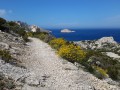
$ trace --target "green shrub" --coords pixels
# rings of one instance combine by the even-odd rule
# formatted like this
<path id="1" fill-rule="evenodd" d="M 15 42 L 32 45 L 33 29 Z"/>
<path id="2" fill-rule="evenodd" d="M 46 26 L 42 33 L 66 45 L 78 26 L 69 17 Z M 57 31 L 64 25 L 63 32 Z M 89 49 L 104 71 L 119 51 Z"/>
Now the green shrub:
<path id="1" fill-rule="evenodd" d="M 25 42 L 29 41 L 28 38 L 28 36 L 24 28 L 20 28 L 19 30 L 13 31 L 18 34 L 22 37 Z"/>
<path id="2" fill-rule="evenodd" d="M 6 31 L 7 28 L 3 25 L 6 23 L 6 20 L 0 17 L 0 30 L 5 31 Z"/>
<path id="3" fill-rule="evenodd" d="M 93 74 L 95 71 L 93 67 L 88 65 L 87 65 L 86 69 L 91 73 Z"/>
<path id="4" fill-rule="evenodd" d="M 38 38 L 43 41 L 48 43 L 49 42 L 53 39 L 53 36 L 46 32 L 28 32 L 27 34 L 28 36 Z"/>
<path id="5" fill-rule="evenodd" d="M 28 37 L 24 27 L 19 26 L 18 24 L 13 21 L 9 21 L 11 22 L 7 22 L 4 24 L 4 28 L 5 27 L 9 30 L 9 34 L 12 30 L 12 32 L 16 33 L 23 38 L 23 40 L 27 42 L 28 41 Z"/>
<path id="6" fill-rule="evenodd" d="M 94 68 L 93 68 L 95 72 L 97 69 L 97 72 L 93 74 L 100 78 L 102 78 L 106 75 L 105 74 L 104 70 L 108 72 L 105 72 L 108 74 L 111 79 L 116 80 L 120 80 L 120 62 L 117 61 L 119 60 L 116 60 L 107 56 L 108 55 L 103 54 L 99 51 L 93 51 L 89 50 L 91 51 L 87 51 L 87 55 L 85 56 L 87 56 L 82 64 L 86 63 L 85 66 L 88 70 L 87 66 L 88 67 L 89 66 L 94 67 L 92 66 L 98 67 L 99 66 L 103 69 L 96 68 L 98 69 Z M 99 62 L 99 65 L 95 63 L 98 62 Z M 91 59 L 91 62 L 88 61 Z"/>
<path id="7" fill-rule="evenodd" d="M 95 57 L 100 56 L 103 54 L 101 52 L 93 50 L 87 50 L 86 53 L 87 51 L 86 56 L 87 59 L 92 56 L 97 56 Z"/>
<path id="8" fill-rule="evenodd" d="M 6 23 L 6 20 L 0 17 L 0 26 Z"/>
<path id="9" fill-rule="evenodd" d="M 27 32 L 27 36 L 29 37 L 33 37 L 33 32 Z"/>
<path id="10" fill-rule="evenodd" d="M 8 24 L 11 26 L 18 26 L 18 24 L 13 21 L 9 21 Z"/>
<path id="11" fill-rule="evenodd" d="M 0 50 L 0 55 L 3 60 L 8 63 L 9 63 L 12 58 L 9 52 L 4 50 Z"/>
<path id="12" fill-rule="evenodd" d="M 108 68 L 108 73 L 110 77 L 111 78 L 115 80 L 116 80 L 120 79 L 118 76 L 120 75 L 119 72 L 120 67 L 119 69 L 113 66 L 112 66 Z"/>
<path id="13" fill-rule="evenodd" d="M 44 39 L 45 39 L 47 35 L 43 33 L 39 34 L 38 38 L 44 41 Z"/>
<path id="14" fill-rule="evenodd" d="M 47 43 L 48 43 L 55 38 L 50 34 L 46 34 L 46 35 L 43 41 Z"/>

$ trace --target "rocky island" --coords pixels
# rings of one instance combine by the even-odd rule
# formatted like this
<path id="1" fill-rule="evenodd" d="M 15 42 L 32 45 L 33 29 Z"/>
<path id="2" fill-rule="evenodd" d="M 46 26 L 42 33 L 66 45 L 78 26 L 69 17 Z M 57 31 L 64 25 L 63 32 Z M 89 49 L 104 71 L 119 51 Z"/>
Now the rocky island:
<path id="1" fill-rule="evenodd" d="M 60 33 L 67 33 L 76 32 L 68 29 L 64 29 L 60 31 L 62 32 Z"/>

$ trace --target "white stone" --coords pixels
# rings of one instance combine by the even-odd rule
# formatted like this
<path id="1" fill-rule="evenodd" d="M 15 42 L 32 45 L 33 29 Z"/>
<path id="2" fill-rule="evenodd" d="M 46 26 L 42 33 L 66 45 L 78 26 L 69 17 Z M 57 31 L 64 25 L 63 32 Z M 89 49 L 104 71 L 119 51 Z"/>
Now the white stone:
<path id="1" fill-rule="evenodd" d="M 97 40 L 89 40 L 74 42 L 79 45 L 83 48 L 88 49 L 86 48 L 90 48 L 94 50 L 95 49 L 100 49 L 104 47 L 105 46 L 111 44 L 109 45 L 113 45 L 116 46 L 112 48 L 114 48 L 118 47 L 118 43 L 112 38 L 114 37 L 103 37 Z M 111 47 L 110 49 L 112 49 Z"/>
<path id="2" fill-rule="evenodd" d="M 106 55 L 113 58 L 120 58 L 120 56 L 119 55 L 112 52 L 106 52 Z"/>
<path id="3" fill-rule="evenodd" d="M 31 85 L 36 86 L 40 85 L 40 80 L 33 75 L 34 76 L 31 76 L 27 77 L 25 81 L 27 84 L 33 86 Z"/>
<path id="4" fill-rule="evenodd" d="M 3 49 L 9 49 L 9 45 L 7 43 L 1 42 L 0 43 L 0 48 Z"/>
<path id="5" fill-rule="evenodd" d="M 35 25 L 31 25 L 33 26 L 30 26 L 31 31 L 34 32 L 39 32 L 39 28 L 38 30 L 39 27 Z"/>
<path id="6" fill-rule="evenodd" d="M 113 40 L 115 39 L 112 37 L 103 37 L 99 39 L 95 42 L 95 44 L 99 44 L 108 43 L 117 44 L 117 42 Z"/>

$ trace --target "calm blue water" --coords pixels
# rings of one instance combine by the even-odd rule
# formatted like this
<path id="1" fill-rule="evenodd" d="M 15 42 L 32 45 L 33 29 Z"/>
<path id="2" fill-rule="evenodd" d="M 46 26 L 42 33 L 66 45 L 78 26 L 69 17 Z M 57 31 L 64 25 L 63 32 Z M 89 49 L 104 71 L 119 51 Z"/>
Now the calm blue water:
<path id="1" fill-rule="evenodd" d="M 120 42 L 120 29 L 70 29 L 75 31 L 77 32 L 69 33 L 62 33 L 61 34 L 60 29 L 54 29 L 52 30 L 51 30 L 53 35 L 58 38 L 61 37 L 62 37 L 69 41 L 74 41 L 87 40 L 91 40 L 100 39 L 98 38 L 109 36 L 107 37 L 112 36 L 113 36 L 116 41 L 119 42 Z"/>

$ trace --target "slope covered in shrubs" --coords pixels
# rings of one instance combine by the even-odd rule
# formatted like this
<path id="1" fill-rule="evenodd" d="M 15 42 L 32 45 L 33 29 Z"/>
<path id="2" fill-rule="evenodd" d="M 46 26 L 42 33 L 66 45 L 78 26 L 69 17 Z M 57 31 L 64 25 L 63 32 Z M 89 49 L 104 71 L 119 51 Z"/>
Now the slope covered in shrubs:
<path id="1" fill-rule="evenodd" d="M 1 18 L 0 19 L 0 29 L 1 31 L 6 32 L 12 34 L 17 34 L 23 38 L 25 40 L 23 41 L 28 41 L 28 37 L 26 31 L 25 32 L 25 27 L 22 27 L 13 21 L 6 21 L 5 19 Z"/>
<path id="2" fill-rule="evenodd" d="M 54 37 L 49 33 L 45 32 L 27 32 L 27 34 L 28 36 L 38 38 L 43 41 L 47 43 L 51 41 Z"/>
<path id="3" fill-rule="evenodd" d="M 82 64 L 87 67 L 88 70 L 92 73 L 99 78 L 104 79 L 102 78 L 106 78 L 106 76 L 112 78 L 114 80 L 118 80 L 119 82 L 120 78 L 120 62 L 119 61 L 112 58 L 106 55 L 105 55 L 99 51 L 92 50 L 88 50 L 86 56 L 86 57 L 83 63 Z"/>
<path id="4" fill-rule="evenodd" d="M 80 62 L 84 57 L 85 59 L 86 52 L 85 54 L 85 50 L 84 52 L 80 47 L 81 46 L 77 46 L 72 43 L 70 43 L 62 38 L 54 38 L 54 39 L 49 42 L 49 43 L 51 46 L 53 48 L 57 50 L 58 50 L 58 55 L 65 59 L 69 60 L 71 62 Z"/>

